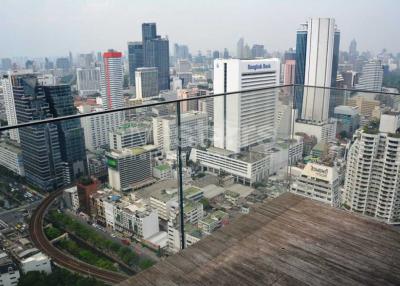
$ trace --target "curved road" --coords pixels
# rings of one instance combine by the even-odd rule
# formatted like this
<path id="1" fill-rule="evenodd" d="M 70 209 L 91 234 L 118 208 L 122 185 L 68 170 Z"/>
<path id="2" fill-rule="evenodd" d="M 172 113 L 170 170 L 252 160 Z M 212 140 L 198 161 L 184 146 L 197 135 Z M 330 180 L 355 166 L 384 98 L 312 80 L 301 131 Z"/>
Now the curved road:
<path id="1" fill-rule="evenodd" d="M 56 198 L 62 194 L 62 191 L 58 191 L 51 194 L 45 198 L 34 212 L 31 218 L 29 229 L 31 238 L 38 249 L 53 259 L 55 263 L 72 271 L 78 273 L 98 279 L 112 284 L 119 283 L 128 278 L 128 276 L 119 273 L 101 269 L 72 257 L 63 252 L 54 246 L 47 238 L 43 229 L 43 218 L 46 213 L 48 208 Z"/>

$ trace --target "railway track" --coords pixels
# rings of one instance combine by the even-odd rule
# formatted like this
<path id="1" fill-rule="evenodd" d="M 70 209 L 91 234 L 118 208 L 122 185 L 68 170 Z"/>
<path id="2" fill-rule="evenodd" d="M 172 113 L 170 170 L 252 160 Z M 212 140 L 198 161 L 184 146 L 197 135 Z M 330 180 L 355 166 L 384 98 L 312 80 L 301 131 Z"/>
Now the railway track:
<path id="1" fill-rule="evenodd" d="M 32 215 L 29 227 L 30 236 L 37 248 L 50 257 L 57 264 L 65 268 L 77 273 L 104 281 L 108 283 L 116 284 L 121 282 L 128 278 L 128 276 L 115 272 L 99 268 L 79 260 L 63 252 L 52 244 L 47 238 L 43 229 L 43 219 L 49 207 L 57 197 L 61 195 L 63 191 L 59 191 L 52 193 L 44 199 Z"/>

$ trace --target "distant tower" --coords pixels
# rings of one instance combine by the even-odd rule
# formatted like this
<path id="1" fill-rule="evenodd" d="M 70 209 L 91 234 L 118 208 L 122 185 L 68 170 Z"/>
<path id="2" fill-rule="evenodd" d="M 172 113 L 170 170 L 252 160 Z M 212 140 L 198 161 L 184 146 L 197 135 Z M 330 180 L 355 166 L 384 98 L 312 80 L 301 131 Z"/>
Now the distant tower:
<path id="1" fill-rule="evenodd" d="M 242 38 L 241 37 L 237 43 L 237 51 L 236 55 L 238 59 L 243 59 L 244 55 L 244 39 Z"/>
<path id="2" fill-rule="evenodd" d="M 169 63 L 169 40 L 166 38 L 161 38 L 156 32 L 156 23 L 142 23 L 142 32 L 144 63 L 144 67 L 154 67 L 158 68 L 158 72 L 159 90 L 169 90 L 170 86 Z"/>
<path id="3" fill-rule="evenodd" d="M 143 45 L 142 42 L 128 42 L 128 53 L 129 73 L 129 82 L 131 86 L 135 86 L 135 72 L 137 68 L 143 67 L 144 63 L 143 49 Z"/>
<path id="4" fill-rule="evenodd" d="M 101 93 L 103 104 L 104 109 L 113 109 L 120 108 L 124 106 L 123 95 L 123 78 L 122 57 L 122 53 L 113 50 L 109 50 L 103 54 L 103 62 L 101 68 Z"/>

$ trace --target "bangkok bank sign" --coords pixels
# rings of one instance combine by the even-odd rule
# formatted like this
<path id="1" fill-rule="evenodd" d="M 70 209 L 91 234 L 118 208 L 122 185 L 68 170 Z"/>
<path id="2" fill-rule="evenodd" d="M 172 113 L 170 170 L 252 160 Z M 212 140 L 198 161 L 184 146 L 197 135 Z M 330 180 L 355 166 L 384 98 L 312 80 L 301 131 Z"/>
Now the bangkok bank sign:
<path id="1" fill-rule="evenodd" d="M 248 66 L 248 70 L 253 70 L 255 71 L 261 69 L 267 69 L 271 68 L 271 65 L 269 64 L 249 64 Z"/>

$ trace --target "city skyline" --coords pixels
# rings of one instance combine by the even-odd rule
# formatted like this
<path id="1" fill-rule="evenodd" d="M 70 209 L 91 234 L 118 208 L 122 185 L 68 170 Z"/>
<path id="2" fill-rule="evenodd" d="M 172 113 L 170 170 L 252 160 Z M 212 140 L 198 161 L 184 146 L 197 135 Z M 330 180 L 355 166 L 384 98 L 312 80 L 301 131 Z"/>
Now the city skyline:
<path id="1" fill-rule="evenodd" d="M 248 44 L 263 44 L 268 51 L 283 51 L 295 46 L 295 31 L 301 23 L 316 15 L 335 18 L 342 31 L 341 50 L 347 50 L 351 40 L 355 38 L 361 51 L 369 50 L 377 54 L 384 48 L 393 53 L 399 53 L 400 38 L 397 30 L 396 5 L 399 9 L 399 2 L 392 0 L 380 1 L 378 9 L 375 1 L 326 1 L 322 4 L 317 4 L 309 0 L 301 1 L 252 1 L 251 5 L 235 1 L 231 2 L 219 1 L 213 4 L 213 9 L 202 8 L 211 6 L 200 3 L 179 3 L 172 1 L 165 2 L 155 1 L 140 3 L 140 7 L 131 2 L 102 0 L 98 1 L 64 1 L 55 3 L 47 0 L 37 2 L 4 0 L 0 14 L 3 31 L 2 39 L 5 44 L 0 47 L 0 57 L 37 57 L 66 55 L 69 51 L 76 52 L 105 51 L 111 47 L 126 53 L 128 41 L 137 41 L 141 39 L 140 24 L 144 22 L 156 22 L 159 27 L 159 35 L 168 36 L 171 43 L 187 44 L 194 55 L 197 51 L 216 50 L 222 51 L 226 46 L 232 55 L 235 50 L 236 43 L 242 36 Z M 25 17 L 16 17 L 4 11 L 12 11 L 18 9 Z M 224 16 L 217 12 L 229 8 L 229 16 Z M 109 15 L 118 15 L 110 22 L 103 19 Z M 179 14 L 179 20 L 172 20 L 171 13 Z M 190 9 L 194 13 L 184 13 Z M 381 21 L 373 21 L 374 17 Z M 61 40 L 53 41 L 61 36 Z M 202 36 L 192 37 L 197 34 Z M 344 9 L 349 13 L 343 13 Z"/>

